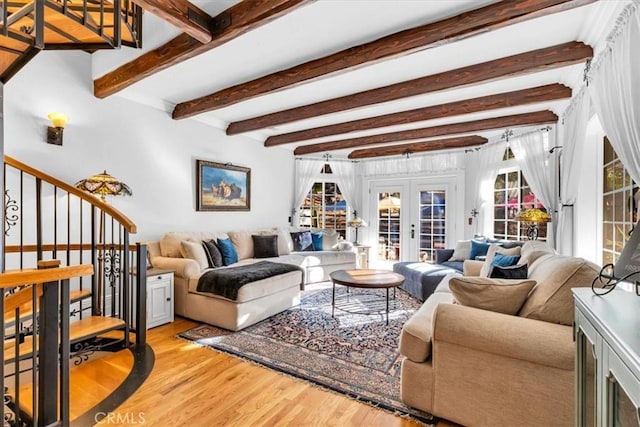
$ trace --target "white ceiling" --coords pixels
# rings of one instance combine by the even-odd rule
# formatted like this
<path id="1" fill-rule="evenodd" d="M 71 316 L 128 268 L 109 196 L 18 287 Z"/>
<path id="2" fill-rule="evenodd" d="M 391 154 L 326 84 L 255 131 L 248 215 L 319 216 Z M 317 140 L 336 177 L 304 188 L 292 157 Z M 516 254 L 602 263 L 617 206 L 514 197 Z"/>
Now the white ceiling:
<path id="1" fill-rule="evenodd" d="M 492 0 L 317 0 L 208 52 L 146 78 L 111 96 L 120 96 L 165 110 L 169 116 L 176 104 L 244 82 L 406 29 L 430 23 L 496 2 Z M 528 51 L 572 41 L 581 41 L 592 46 L 597 56 L 619 13 L 630 0 L 601 0 L 595 3 L 545 17 L 530 20 L 462 40 L 297 86 L 183 120 L 198 120 L 224 130 L 232 122 L 350 94 Z M 582 85 L 584 65 L 580 64 L 502 80 L 418 96 L 305 120 L 245 134 L 262 142 L 267 136 L 373 116 L 558 82 L 574 88 L 574 95 Z M 140 50 L 125 48 L 119 51 L 98 51 L 93 56 L 93 77 L 98 77 L 176 36 L 179 31 L 149 13 L 145 13 L 143 40 L 144 48 Z M 439 119 L 348 134 L 358 136 L 548 109 L 561 116 L 569 101 L 555 101 L 546 103 L 471 114 L 456 118 Z M 193 2 L 213 16 L 233 5 L 234 1 L 217 0 Z M 345 134 L 286 145 L 292 149 L 300 145 L 344 138 Z M 503 130 L 475 132 L 490 139 L 498 136 Z M 350 150 L 333 154 L 346 156 Z"/>

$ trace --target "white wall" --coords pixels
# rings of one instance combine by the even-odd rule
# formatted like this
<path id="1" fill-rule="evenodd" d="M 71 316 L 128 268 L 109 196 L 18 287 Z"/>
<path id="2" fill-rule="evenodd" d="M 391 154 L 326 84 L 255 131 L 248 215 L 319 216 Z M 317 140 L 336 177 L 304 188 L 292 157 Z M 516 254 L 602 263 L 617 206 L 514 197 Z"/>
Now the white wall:
<path id="1" fill-rule="evenodd" d="M 127 183 L 133 189 L 133 197 L 110 197 L 110 202 L 136 223 L 139 232 L 131 237 L 132 242 L 158 239 L 164 232 L 172 230 L 226 230 L 285 225 L 288 219 L 293 188 L 293 158 L 290 151 L 280 148 L 263 148 L 262 143 L 240 136 L 228 137 L 220 130 L 193 120 L 173 121 L 167 113 L 115 96 L 102 100 L 93 97 L 90 54 L 76 51 L 62 52 L 46 51 L 41 53 L 5 85 L 5 154 L 56 177 L 70 184 L 104 170 Z M 195 212 L 195 162 L 196 158 L 251 167 L 251 210 L 247 212 Z M 52 111 L 66 112 L 70 118 L 64 132 L 64 146 L 46 144 L 47 114 Z"/>

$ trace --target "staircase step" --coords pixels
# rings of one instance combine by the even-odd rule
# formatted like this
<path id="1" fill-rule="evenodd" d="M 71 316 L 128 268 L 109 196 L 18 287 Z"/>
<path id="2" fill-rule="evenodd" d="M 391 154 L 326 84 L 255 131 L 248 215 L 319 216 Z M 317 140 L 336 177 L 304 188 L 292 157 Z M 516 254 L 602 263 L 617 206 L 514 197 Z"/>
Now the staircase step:
<path id="1" fill-rule="evenodd" d="M 70 344 L 89 338 L 95 337 L 104 333 L 121 328 L 125 325 L 124 321 L 120 319 L 110 317 L 90 316 L 70 324 Z M 25 358 L 31 354 L 33 350 L 33 341 L 32 337 L 26 337 L 24 342 L 19 344 L 19 359 Z M 15 360 L 15 340 L 11 341 L 5 340 L 5 347 L 4 360 L 7 362 Z"/>
<path id="2" fill-rule="evenodd" d="M 70 368 L 70 415 L 71 421 L 89 410 L 97 403 L 107 398 L 126 378 L 133 364 L 133 356 L 129 350 L 122 350 L 118 352 L 111 353 Z M 20 408 L 26 414 L 31 416 L 32 408 L 32 383 L 26 383 L 19 388 Z M 10 388 L 7 393 L 13 402 L 15 395 L 15 390 Z"/>
<path id="3" fill-rule="evenodd" d="M 33 309 L 30 297 L 28 301 L 17 306 L 19 309 L 19 318 L 22 320 L 27 320 L 31 318 L 33 314 Z M 74 290 L 70 291 L 70 302 L 73 303 L 89 297 L 91 296 L 91 290 L 87 289 L 81 290 Z M 5 311 L 5 325 L 9 325 L 15 323 L 15 307 Z"/>

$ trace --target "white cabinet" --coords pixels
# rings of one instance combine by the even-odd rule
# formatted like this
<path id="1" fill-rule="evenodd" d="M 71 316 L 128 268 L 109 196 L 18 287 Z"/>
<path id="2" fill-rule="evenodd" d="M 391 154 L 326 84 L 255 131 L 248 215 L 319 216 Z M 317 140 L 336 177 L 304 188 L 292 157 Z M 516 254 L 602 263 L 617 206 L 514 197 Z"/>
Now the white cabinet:
<path id="1" fill-rule="evenodd" d="M 147 328 L 151 328 L 157 326 L 174 321 L 174 272 L 170 270 L 165 270 L 154 268 L 147 270 Z"/>
<path id="2" fill-rule="evenodd" d="M 594 295 L 590 288 L 577 288 L 573 290 L 575 301 L 575 324 L 574 331 L 576 343 L 576 426 L 640 426 L 640 298 L 633 293 L 617 290 L 602 296 Z"/>

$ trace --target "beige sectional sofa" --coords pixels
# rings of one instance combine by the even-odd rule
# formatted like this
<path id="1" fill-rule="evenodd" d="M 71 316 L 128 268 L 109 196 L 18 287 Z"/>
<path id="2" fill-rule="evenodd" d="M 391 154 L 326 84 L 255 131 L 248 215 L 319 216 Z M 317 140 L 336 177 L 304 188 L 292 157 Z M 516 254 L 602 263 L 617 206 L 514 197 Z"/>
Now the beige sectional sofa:
<path id="1" fill-rule="evenodd" d="M 351 269 L 356 267 L 356 254 L 352 251 L 327 250 L 308 252 L 294 252 L 288 229 L 280 228 L 223 232 L 168 232 L 157 242 L 152 242 L 147 245 L 152 266 L 174 270 L 175 314 L 231 330 L 239 330 L 291 307 L 299 303 L 300 290 L 305 284 L 329 279 L 329 273 L 339 269 Z M 203 240 L 231 239 L 238 255 L 238 262 L 229 267 L 251 264 L 260 261 L 270 261 L 300 266 L 300 270 L 252 282 L 241 287 L 236 300 L 232 300 L 210 293 L 198 292 L 196 288 L 200 277 L 209 269 L 203 249 L 198 250 Z M 277 235 L 278 256 L 273 258 L 254 258 L 253 235 Z"/>
<path id="2" fill-rule="evenodd" d="M 407 358 L 402 362 L 401 395 L 405 404 L 466 426 L 573 426 L 574 402 L 574 344 L 572 338 L 573 304 L 570 288 L 590 286 L 600 267 L 583 259 L 557 255 L 547 246 L 539 242 L 526 242 L 521 249 L 521 263 L 528 263 L 528 280 L 502 280 L 469 276 L 480 272 L 483 262 L 465 261 L 465 275 L 444 280 L 423 305 L 404 325 L 400 341 L 400 351 Z M 523 287 L 514 292 L 510 287 Z"/>

